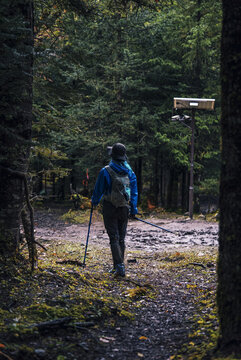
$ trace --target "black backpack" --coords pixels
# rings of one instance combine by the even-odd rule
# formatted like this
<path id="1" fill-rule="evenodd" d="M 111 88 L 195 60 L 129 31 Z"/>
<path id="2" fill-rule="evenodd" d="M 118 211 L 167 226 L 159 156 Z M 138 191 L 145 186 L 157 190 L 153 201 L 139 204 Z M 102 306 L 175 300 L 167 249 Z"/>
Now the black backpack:
<path id="1" fill-rule="evenodd" d="M 111 193 L 107 195 L 104 196 L 105 200 L 109 201 L 116 207 L 120 207 L 127 206 L 129 205 L 130 197 L 130 181 L 127 173 L 116 173 L 109 165 L 104 168 L 108 171 L 110 175 L 112 180 L 112 184 Z"/>

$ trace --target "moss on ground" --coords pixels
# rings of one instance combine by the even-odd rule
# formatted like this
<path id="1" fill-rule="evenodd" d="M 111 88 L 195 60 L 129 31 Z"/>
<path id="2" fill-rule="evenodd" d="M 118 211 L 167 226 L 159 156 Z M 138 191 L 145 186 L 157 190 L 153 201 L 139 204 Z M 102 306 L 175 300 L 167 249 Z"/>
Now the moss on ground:
<path id="1" fill-rule="evenodd" d="M 42 344 L 49 354 L 46 358 L 57 359 L 55 352 L 56 334 L 50 337 L 48 342 L 46 338 L 43 339 L 39 324 L 62 318 L 72 318 L 68 325 L 70 330 L 75 332 L 77 327 L 84 323 L 93 322 L 93 327 L 97 328 L 102 324 L 113 327 L 118 319 L 133 320 L 135 316 L 135 308 L 142 297 L 154 297 L 155 291 L 151 287 L 140 289 L 133 283 L 133 288 L 137 290 L 126 292 L 126 284 L 125 279 L 116 280 L 108 271 L 108 265 L 111 261 L 109 252 L 102 249 L 93 249 L 88 251 L 88 262 L 90 266 L 83 267 L 66 264 L 66 261 L 75 261 L 81 264 L 79 244 L 57 241 L 48 246 L 48 251 L 40 250 L 39 259 L 39 268 L 32 274 L 24 268 L 7 278 L 6 270 L 1 272 L 0 319 L 0 331 L 2 342 L 2 350 L 9 354 L 15 353 L 17 359 L 34 359 L 31 347 L 27 347 L 23 344 L 34 339 Z M 58 348 L 63 347 L 63 354 L 66 354 L 66 346 L 60 336 Z M 80 351 L 75 348 L 73 352 Z M 130 289 L 131 284 L 127 284 Z"/>
<path id="2" fill-rule="evenodd" d="M 39 249 L 39 268 L 34 273 L 30 273 L 26 268 L 12 272 L 8 277 L 6 269 L 0 268 L 1 291 L 0 298 L 0 332 L 1 338 L 0 351 L 15 359 L 40 359 L 41 348 L 46 359 L 55 359 L 60 360 L 71 359 L 86 351 L 81 346 L 83 339 L 83 330 L 80 324 L 89 324 L 91 331 L 98 331 L 99 327 L 112 328 L 121 320 L 132 323 L 136 313 L 143 305 L 142 300 L 155 301 L 156 293 L 155 283 L 146 275 L 151 267 L 153 275 L 163 271 L 178 284 L 183 281 L 183 275 L 195 268 L 195 272 L 206 279 L 201 285 L 195 277 L 191 278 L 182 285 L 195 300 L 197 312 L 192 321 L 194 326 L 190 330 L 188 342 L 181 347 L 179 351 L 171 356 L 170 360 L 185 359 L 190 360 L 209 359 L 236 360 L 231 357 L 223 358 L 213 354 L 217 342 L 218 332 L 218 325 L 215 301 L 215 286 L 212 281 L 215 276 L 216 255 L 215 251 L 207 253 L 186 252 L 158 253 L 145 256 L 137 251 L 130 253 L 133 257 L 138 259 L 138 271 L 134 280 L 130 277 L 117 279 L 108 272 L 111 261 L 111 255 L 108 249 L 93 247 L 89 249 L 87 256 L 87 267 L 80 266 L 84 254 L 79 243 L 56 241 L 49 244 L 47 252 Z M 65 318 L 71 319 L 62 328 L 44 329 L 38 326 L 42 323 Z M 65 263 L 69 261 L 79 261 L 76 265 Z M 36 343 L 38 352 L 30 344 Z M 67 341 L 66 330 L 70 339 Z"/>
<path id="3" fill-rule="evenodd" d="M 90 209 L 87 209 L 83 210 L 69 210 L 60 217 L 60 219 L 70 223 L 77 224 L 84 224 L 88 223 L 90 216 Z M 93 221 L 101 220 L 101 214 L 97 211 L 93 213 L 92 217 Z"/>

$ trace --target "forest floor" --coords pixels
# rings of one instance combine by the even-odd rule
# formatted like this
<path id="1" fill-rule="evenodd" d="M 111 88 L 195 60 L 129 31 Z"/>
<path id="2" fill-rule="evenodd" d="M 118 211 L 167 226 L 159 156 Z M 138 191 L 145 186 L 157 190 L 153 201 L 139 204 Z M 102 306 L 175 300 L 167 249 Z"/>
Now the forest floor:
<path id="1" fill-rule="evenodd" d="M 29 270 L 7 272 L 1 267 L 0 320 L 0 359 L 27 360 L 43 359 L 50 360 L 112 360 L 135 360 L 139 359 L 158 360 L 220 358 L 205 354 L 215 347 L 218 326 L 215 305 L 218 223 L 201 220 L 190 220 L 186 217 L 180 216 L 167 217 L 160 214 L 149 216 L 147 220 L 176 233 L 169 233 L 135 220 L 129 221 L 126 242 L 126 278 L 119 278 L 109 273 L 112 263 L 107 235 L 100 214 L 94 213 L 90 233 L 89 244 L 85 268 L 82 265 L 88 226 L 88 212 L 74 211 L 63 214 L 63 210 L 50 209 L 35 211 L 35 238 L 46 248 L 38 247 L 39 259 L 39 268 L 32 275 Z M 26 246 L 21 252 L 27 257 Z"/>

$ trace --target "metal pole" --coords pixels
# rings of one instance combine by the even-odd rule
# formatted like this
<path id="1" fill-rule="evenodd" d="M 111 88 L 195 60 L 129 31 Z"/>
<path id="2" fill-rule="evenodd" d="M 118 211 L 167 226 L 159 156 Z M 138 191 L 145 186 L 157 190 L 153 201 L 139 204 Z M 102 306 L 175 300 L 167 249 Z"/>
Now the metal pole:
<path id="1" fill-rule="evenodd" d="M 193 180 L 194 160 L 194 140 L 195 122 L 195 109 L 192 109 L 191 129 L 192 133 L 191 134 L 191 145 L 190 164 L 190 175 L 189 194 L 189 215 L 192 220 L 193 217 L 193 196 L 194 184 Z"/>
<path id="2" fill-rule="evenodd" d="M 85 251 L 83 263 L 83 266 L 85 266 L 85 264 L 87 253 L 88 243 L 90 231 L 92 217 L 93 211 L 93 205 L 92 203 L 91 208 L 89 221 L 88 230 L 86 242 Z"/>
<path id="3" fill-rule="evenodd" d="M 164 228 L 157 225 L 144 220 L 139 218 L 135 216 L 135 218 L 133 218 L 149 225 L 156 227 L 164 231 L 172 233 L 176 235 L 180 235 L 179 234 L 170 230 Z"/>

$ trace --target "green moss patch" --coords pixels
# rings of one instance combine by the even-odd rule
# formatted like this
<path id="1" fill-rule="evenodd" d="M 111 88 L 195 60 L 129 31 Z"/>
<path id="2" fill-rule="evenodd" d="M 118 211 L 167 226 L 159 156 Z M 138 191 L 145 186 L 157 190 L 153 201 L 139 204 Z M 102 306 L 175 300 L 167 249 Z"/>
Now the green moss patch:
<path id="1" fill-rule="evenodd" d="M 80 343 L 86 326 L 94 331 L 100 326 L 115 326 L 117 321 L 133 321 L 135 317 L 135 309 L 141 299 L 155 296 L 155 290 L 151 288 L 139 287 L 134 283 L 129 282 L 125 279 L 117 279 L 107 271 L 111 262 L 110 252 L 104 249 L 88 249 L 88 265 L 84 267 L 65 264 L 62 260 L 78 261 L 81 265 L 80 250 L 80 244 L 60 241 L 51 243 L 46 253 L 42 248 L 39 252 L 39 268 L 32 274 L 24 268 L 13 276 L 6 277 L 6 272 L 2 273 L 1 285 L 0 331 L 5 353 L 10 355 L 15 353 L 17 358 L 38 358 L 38 352 L 33 352 L 31 344 L 35 343 L 44 348 L 46 359 L 54 359 L 58 356 L 66 356 L 66 337 L 68 333 L 74 338 L 73 343 Z M 62 319 L 70 319 L 67 323 L 56 327 L 53 322 Z M 74 344 L 70 354 L 78 354 L 80 349 Z M 59 341 L 57 353 L 55 345 Z M 29 346 L 25 347 L 26 342 Z"/>

